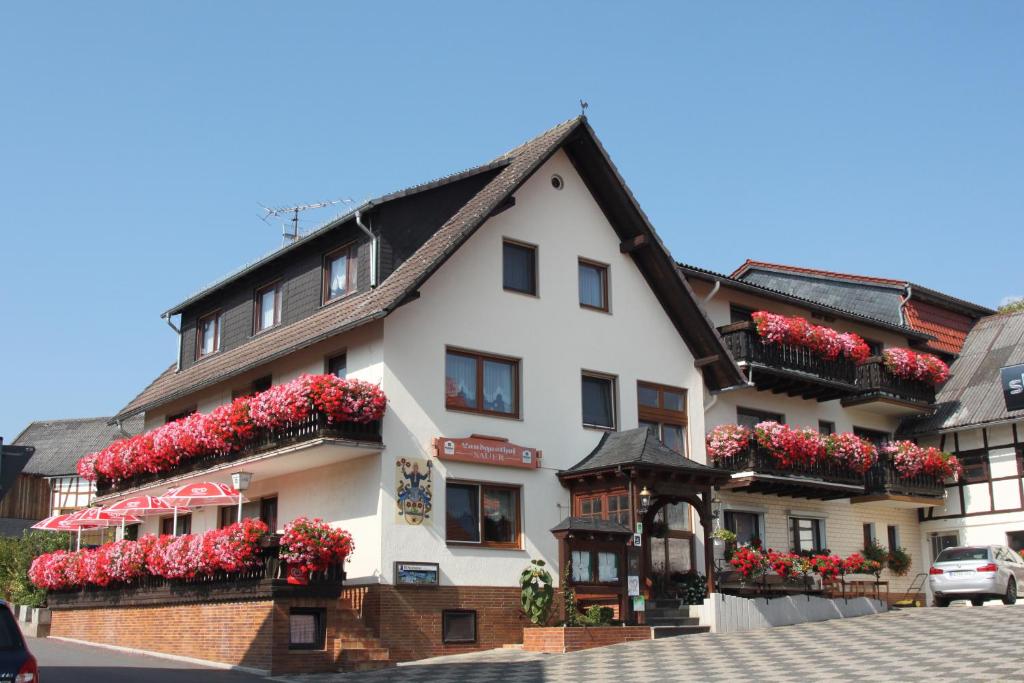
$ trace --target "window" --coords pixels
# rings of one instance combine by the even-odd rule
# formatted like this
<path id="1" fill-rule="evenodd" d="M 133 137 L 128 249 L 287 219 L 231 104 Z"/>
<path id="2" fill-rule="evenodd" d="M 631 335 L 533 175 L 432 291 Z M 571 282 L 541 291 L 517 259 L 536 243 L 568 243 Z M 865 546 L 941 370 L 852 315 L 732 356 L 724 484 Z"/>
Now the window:
<path id="1" fill-rule="evenodd" d="M 871 546 L 876 542 L 875 525 L 874 523 L 863 523 L 863 546 L 865 549 Z"/>
<path id="2" fill-rule="evenodd" d="M 247 389 L 237 389 L 232 391 L 232 400 L 244 396 L 248 396 L 265 391 L 271 388 L 272 384 L 272 375 L 266 375 L 252 381 Z"/>
<path id="3" fill-rule="evenodd" d="M 597 518 L 614 521 L 629 527 L 630 523 L 630 507 L 628 493 L 624 490 L 581 495 L 576 498 L 576 515 L 582 517 Z"/>
<path id="4" fill-rule="evenodd" d="M 505 290 L 523 293 L 536 296 L 538 292 L 537 279 L 537 247 L 506 240 L 503 244 L 503 286 Z"/>
<path id="5" fill-rule="evenodd" d="M 343 379 L 347 377 L 347 358 L 346 354 L 340 354 L 327 359 L 326 366 L 327 373 Z"/>
<path id="6" fill-rule="evenodd" d="M 986 451 L 960 455 L 959 460 L 963 468 L 963 476 L 960 480 L 965 483 L 975 483 L 988 481 L 989 477 L 989 463 Z"/>
<path id="7" fill-rule="evenodd" d="M 448 543 L 469 543 L 495 547 L 518 548 L 520 544 L 520 490 L 516 487 L 469 483 L 449 483 L 446 487 L 446 534 Z"/>
<path id="8" fill-rule="evenodd" d="M 289 650 L 321 650 L 325 648 L 326 632 L 325 610 L 316 608 L 304 608 L 292 607 L 289 612 Z"/>
<path id="9" fill-rule="evenodd" d="M 730 304 L 730 322 L 734 323 L 752 321 L 752 315 L 754 311 L 752 309 L 738 305 Z"/>
<path id="10" fill-rule="evenodd" d="M 583 372 L 581 390 L 582 398 L 582 421 L 584 426 L 613 430 L 616 429 L 616 412 L 614 408 L 615 386 L 615 381 L 613 377 Z"/>
<path id="11" fill-rule="evenodd" d="M 183 535 L 191 533 L 191 514 L 179 514 L 177 518 L 177 528 L 176 535 Z M 166 535 L 175 535 L 174 526 L 174 516 L 161 518 L 160 524 L 161 534 Z"/>
<path id="12" fill-rule="evenodd" d="M 278 508 L 278 498 L 276 496 L 260 499 L 260 512 L 259 516 L 261 521 L 265 523 L 271 533 L 275 533 L 278 526 L 277 522 L 278 518 L 277 512 Z"/>
<path id="13" fill-rule="evenodd" d="M 1006 531 L 1007 543 L 1010 548 L 1019 553 L 1024 549 L 1024 531 Z"/>
<path id="14" fill-rule="evenodd" d="M 571 566 L 572 583 L 620 583 L 620 558 L 619 553 L 608 551 L 572 550 Z"/>
<path id="15" fill-rule="evenodd" d="M 887 525 L 887 533 L 888 547 L 890 551 L 895 549 L 901 547 L 898 525 Z"/>
<path id="16" fill-rule="evenodd" d="M 686 427 L 687 423 L 686 404 L 686 390 L 679 388 L 643 382 L 637 382 L 639 425 L 646 427 L 669 448 L 685 456 L 686 452 Z"/>
<path id="17" fill-rule="evenodd" d="M 607 312 L 609 308 L 608 299 L 608 266 L 593 262 L 580 259 L 578 264 L 579 282 L 579 302 L 581 307 Z"/>
<path id="18" fill-rule="evenodd" d="M 476 630 L 477 612 L 470 610 L 442 610 L 442 639 L 444 643 L 476 643 Z"/>
<path id="19" fill-rule="evenodd" d="M 880 356 L 884 348 L 884 344 L 878 341 L 869 339 L 865 339 L 865 341 L 868 346 L 871 356 Z"/>
<path id="20" fill-rule="evenodd" d="M 218 528 L 222 529 L 238 521 L 238 509 L 237 505 L 219 506 L 218 513 Z"/>
<path id="21" fill-rule="evenodd" d="M 139 537 L 139 533 L 141 524 L 130 524 L 125 527 L 124 536 L 123 535 L 124 540 L 128 540 L 137 541 Z"/>
<path id="22" fill-rule="evenodd" d="M 173 414 L 165 416 L 165 423 L 170 423 L 184 418 L 196 412 L 195 406 L 193 406 Z"/>
<path id="23" fill-rule="evenodd" d="M 281 286 L 279 282 L 256 290 L 254 305 L 254 334 L 270 328 L 279 324 L 281 319 Z"/>
<path id="24" fill-rule="evenodd" d="M 197 350 L 196 355 L 197 359 L 201 358 L 214 353 L 220 349 L 221 325 L 221 312 L 216 312 L 199 319 L 197 326 Z"/>
<path id="25" fill-rule="evenodd" d="M 324 259 L 323 300 L 325 304 L 342 297 L 356 289 L 356 275 L 357 253 L 356 246 L 352 244 L 327 254 Z"/>
<path id="26" fill-rule="evenodd" d="M 751 544 L 761 539 L 760 528 L 760 514 L 756 513 L 739 511 L 727 510 L 724 515 L 724 523 L 726 529 L 736 534 L 738 545 Z"/>
<path id="27" fill-rule="evenodd" d="M 824 519 L 791 517 L 789 521 L 790 527 L 790 537 L 791 549 L 797 552 L 819 552 L 824 550 Z"/>
<path id="28" fill-rule="evenodd" d="M 446 354 L 445 387 L 445 401 L 448 409 L 504 416 L 519 417 L 519 363 L 515 360 L 469 352 L 448 350 Z"/>
<path id="29" fill-rule="evenodd" d="M 955 547 L 959 545 L 959 537 L 957 532 L 950 533 L 938 533 L 932 534 L 930 538 L 932 553 L 932 557 L 935 558 L 945 549 Z"/>
<path id="30" fill-rule="evenodd" d="M 785 423 L 785 416 L 782 414 L 773 413 L 749 408 L 737 407 L 737 424 L 751 429 L 757 424 L 764 421 L 772 421 L 780 423 Z"/>
<path id="31" fill-rule="evenodd" d="M 854 426 L 853 433 L 857 436 L 867 440 L 876 446 L 880 446 L 882 444 L 891 440 L 891 437 L 889 433 L 871 429 Z"/>
<path id="32" fill-rule="evenodd" d="M 818 430 L 819 434 L 824 435 L 831 435 L 836 433 L 836 427 L 835 423 L 831 421 L 819 420 L 818 423 Z"/>

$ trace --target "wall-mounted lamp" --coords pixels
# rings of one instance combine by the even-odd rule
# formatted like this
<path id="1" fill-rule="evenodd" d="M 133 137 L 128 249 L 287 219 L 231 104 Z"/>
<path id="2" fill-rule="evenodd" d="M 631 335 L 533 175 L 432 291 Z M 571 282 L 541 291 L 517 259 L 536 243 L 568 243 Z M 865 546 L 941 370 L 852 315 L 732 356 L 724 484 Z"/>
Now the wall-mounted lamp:
<path id="1" fill-rule="evenodd" d="M 650 508 L 652 495 L 648 488 L 645 485 L 642 489 L 639 495 L 641 514 L 646 514 Z"/>

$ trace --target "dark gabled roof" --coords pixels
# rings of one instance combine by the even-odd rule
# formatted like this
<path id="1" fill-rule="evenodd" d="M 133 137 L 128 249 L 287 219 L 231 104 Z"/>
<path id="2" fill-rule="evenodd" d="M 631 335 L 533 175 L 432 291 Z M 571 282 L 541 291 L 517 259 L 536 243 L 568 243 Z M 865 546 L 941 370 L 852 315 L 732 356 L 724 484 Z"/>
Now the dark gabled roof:
<path id="1" fill-rule="evenodd" d="M 225 351 L 180 371 L 169 368 L 119 412 L 116 419 L 138 414 L 255 368 L 323 340 L 385 316 L 415 296 L 420 286 L 554 153 L 563 147 L 622 240 L 643 236 L 648 242 L 631 254 L 696 359 L 712 359 L 702 366 L 706 383 L 714 390 L 742 384 L 743 376 L 725 348 L 719 335 L 701 310 L 684 278 L 675 270 L 674 263 L 583 116 L 558 125 L 480 168 L 501 169 L 492 179 L 376 288 L 324 307 L 300 321 L 268 331 L 238 347 Z"/>
<path id="2" fill-rule="evenodd" d="M 828 315 L 893 331 L 910 337 L 924 340 L 931 339 L 931 335 L 900 324 L 896 324 L 856 312 L 839 308 L 795 294 L 771 288 L 767 286 L 746 280 L 740 280 L 728 275 L 691 265 L 680 263 L 678 267 L 684 275 L 712 281 L 720 281 L 725 286 L 810 309 Z"/>
<path id="3" fill-rule="evenodd" d="M 903 326 L 902 304 L 905 291 L 903 287 L 873 282 L 852 282 L 840 279 L 792 272 L 784 272 L 758 268 L 745 271 L 739 278 L 746 282 L 777 291 L 813 300 L 834 308 L 849 311 L 896 326 Z"/>
<path id="4" fill-rule="evenodd" d="M 592 517 L 568 517 L 549 530 L 553 533 L 558 532 L 575 532 L 622 535 L 632 535 L 632 530 L 614 520 L 608 520 Z"/>
<path id="5" fill-rule="evenodd" d="M 631 467 L 644 466 L 688 471 L 697 474 L 730 476 L 728 472 L 696 462 L 667 447 L 644 426 L 628 430 L 605 433 L 593 451 L 579 462 L 560 474 L 572 474 L 623 467 Z"/>
<path id="6" fill-rule="evenodd" d="M 959 356 L 951 366 L 949 379 L 936 394 L 936 411 L 928 416 L 905 420 L 901 427 L 901 433 L 909 436 L 946 431 L 1024 418 L 1024 410 L 1007 412 L 1000 379 L 1000 368 L 1024 363 L 1024 312 L 990 316 L 981 319 L 969 333 Z"/>
<path id="7" fill-rule="evenodd" d="M 36 450 L 22 470 L 23 474 L 43 476 L 75 475 L 77 462 L 85 455 L 100 450 L 124 435 L 117 427 L 109 424 L 110 417 L 92 418 L 36 421 L 29 424 L 14 441 L 14 445 L 32 446 Z M 140 416 L 126 421 L 122 425 L 129 434 L 142 432 L 143 421 Z"/>
<path id="8" fill-rule="evenodd" d="M 254 261 L 247 264 L 209 285 L 202 288 L 165 312 L 162 317 L 173 316 L 183 311 L 186 307 L 242 278 L 264 265 L 302 246 L 327 232 L 353 220 L 357 212 L 365 212 L 374 207 L 399 199 L 437 188 L 490 171 L 503 167 L 509 163 L 508 159 L 501 157 L 485 164 L 368 200 L 358 207 L 327 222 L 316 229 Z"/>

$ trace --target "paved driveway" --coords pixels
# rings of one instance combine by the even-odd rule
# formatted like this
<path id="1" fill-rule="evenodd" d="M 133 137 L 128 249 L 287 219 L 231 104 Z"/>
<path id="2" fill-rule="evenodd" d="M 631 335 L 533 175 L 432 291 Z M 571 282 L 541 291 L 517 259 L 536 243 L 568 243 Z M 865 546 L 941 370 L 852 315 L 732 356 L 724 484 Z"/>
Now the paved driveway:
<path id="1" fill-rule="evenodd" d="M 27 638 L 29 648 L 40 664 L 40 680 L 46 683 L 257 683 L 265 680 L 263 677 L 235 671 L 212 669 L 188 663 L 49 639 Z"/>
<path id="2" fill-rule="evenodd" d="M 905 681 L 1024 681 L 1024 664 L 1019 643 L 1024 642 L 1024 606 L 959 607 L 915 609 L 863 617 L 732 634 L 704 634 L 630 643 L 563 655 L 535 655 L 514 650 L 499 650 L 437 659 L 424 663 L 371 673 L 288 677 L 279 680 L 378 683 L 390 682 L 479 683 L 638 681 Z"/>

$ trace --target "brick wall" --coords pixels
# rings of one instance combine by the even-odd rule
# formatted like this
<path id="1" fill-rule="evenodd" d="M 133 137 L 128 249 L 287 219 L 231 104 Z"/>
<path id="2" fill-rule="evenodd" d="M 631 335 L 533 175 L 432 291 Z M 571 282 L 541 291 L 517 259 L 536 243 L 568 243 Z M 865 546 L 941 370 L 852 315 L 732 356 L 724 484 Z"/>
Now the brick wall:
<path id="1" fill-rule="evenodd" d="M 522 642 L 523 628 L 528 623 L 522 615 L 519 587 L 403 587 L 384 585 L 348 587 L 344 590 L 342 598 L 358 610 L 366 624 L 390 651 L 392 661 L 405 661 L 435 656 L 468 652 L 499 647 L 503 645 Z M 477 642 L 473 644 L 446 644 L 442 642 L 442 611 L 446 609 L 464 609 L 477 611 Z"/>
<path id="2" fill-rule="evenodd" d="M 52 614 L 51 635 L 125 647 L 265 669 L 272 669 L 273 603 L 268 601 L 229 602 L 73 610 L 54 610 Z"/>
<path id="3" fill-rule="evenodd" d="M 338 670 L 341 652 L 340 638 L 350 635 L 359 637 L 365 629 L 355 613 L 343 602 L 336 599 L 307 598 L 113 608 L 53 610 L 50 635 L 268 670 L 274 673 L 310 673 Z M 325 650 L 289 650 L 289 610 L 293 607 L 315 607 L 325 609 L 326 631 Z"/>
<path id="4" fill-rule="evenodd" d="M 527 651 L 549 653 L 563 653 L 639 640 L 650 640 L 652 636 L 651 628 L 647 626 L 632 626 L 618 627 L 531 628 L 526 629 L 523 634 L 523 649 Z"/>

